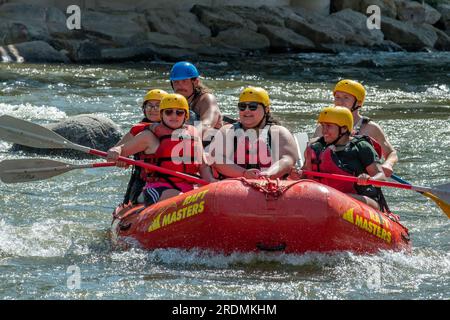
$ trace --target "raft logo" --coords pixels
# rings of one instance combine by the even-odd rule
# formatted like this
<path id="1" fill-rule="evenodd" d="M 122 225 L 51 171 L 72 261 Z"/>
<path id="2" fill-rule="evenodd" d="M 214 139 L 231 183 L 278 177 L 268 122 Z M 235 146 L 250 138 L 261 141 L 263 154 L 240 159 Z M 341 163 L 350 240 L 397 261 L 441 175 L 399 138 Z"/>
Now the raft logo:
<path id="1" fill-rule="evenodd" d="M 371 30 L 375 29 L 380 30 L 381 28 L 381 10 L 379 6 L 375 5 L 371 5 L 367 7 L 366 13 L 371 15 L 367 18 L 366 24 L 368 29 Z"/>
<path id="2" fill-rule="evenodd" d="M 161 210 L 156 213 L 156 217 L 151 222 L 147 231 L 150 232 L 166 227 L 174 223 L 191 217 L 198 214 L 202 213 L 204 210 L 205 200 L 204 200 L 206 193 L 210 190 L 205 190 L 200 192 L 187 196 L 184 200 L 180 208 L 177 211 L 177 205 L 174 203 L 167 207 L 162 208 Z M 169 210 L 174 207 L 173 211 Z"/>
<path id="3" fill-rule="evenodd" d="M 73 290 L 80 289 L 81 285 L 81 274 L 80 269 L 77 265 L 72 265 L 67 268 L 66 274 L 70 274 L 70 275 L 67 280 L 67 287 L 69 290 Z"/>
<path id="4" fill-rule="evenodd" d="M 73 29 L 80 30 L 81 28 L 81 10 L 79 6 L 75 5 L 69 5 L 71 6 L 67 7 L 66 13 L 72 15 L 68 17 L 66 21 L 66 25 L 69 30 L 75 30 Z"/>
<path id="5" fill-rule="evenodd" d="M 343 219 L 355 225 L 361 229 L 383 240 L 390 245 L 392 237 L 389 227 L 390 225 L 387 219 L 384 218 L 379 214 L 375 212 L 369 211 L 369 219 L 361 215 L 354 213 L 354 208 L 350 208 L 350 209 L 343 213 L 342 216 Z"/>

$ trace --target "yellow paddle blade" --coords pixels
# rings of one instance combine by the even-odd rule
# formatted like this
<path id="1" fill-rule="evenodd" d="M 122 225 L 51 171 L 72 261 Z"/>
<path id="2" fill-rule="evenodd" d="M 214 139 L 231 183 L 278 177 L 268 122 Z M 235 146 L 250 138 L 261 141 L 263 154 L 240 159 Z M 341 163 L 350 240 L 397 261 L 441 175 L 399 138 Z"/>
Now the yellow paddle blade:
<path id="1" fill-rule="evenodd" d="M 449 204 L 445 202 L 441 199 L 434 195 L 428 192 L 424 192 L 423 195 L 431 199 L 442 209 L 449 219 L 450 219 L 450 204 Z"/>

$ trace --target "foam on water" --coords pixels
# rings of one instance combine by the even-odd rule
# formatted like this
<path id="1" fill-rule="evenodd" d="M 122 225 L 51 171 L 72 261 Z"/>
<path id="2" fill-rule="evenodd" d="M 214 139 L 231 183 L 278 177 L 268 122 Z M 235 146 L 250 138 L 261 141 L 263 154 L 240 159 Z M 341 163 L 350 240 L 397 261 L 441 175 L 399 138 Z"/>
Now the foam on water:
<path id="1" fill-rule="evenodd" d="M 28 103 L 23 104 L 11 105 L 13 104 L 0 103 L 0 116 L 5 114 L 13 116 L 19 118 L 27 120 L 61 120 L 67 117 L 66 113 L 62 111 L 55 107 L 49 106 L 39 106 Z"/>

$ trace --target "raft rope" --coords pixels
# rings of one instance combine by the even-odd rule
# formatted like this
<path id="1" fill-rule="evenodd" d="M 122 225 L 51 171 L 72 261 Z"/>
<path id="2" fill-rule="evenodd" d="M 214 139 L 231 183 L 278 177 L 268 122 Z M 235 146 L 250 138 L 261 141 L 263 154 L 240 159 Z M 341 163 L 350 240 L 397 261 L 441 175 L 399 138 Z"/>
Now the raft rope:
<path id="1" fill-rule="evenodd" d="M 280 185 L 280 179 L 271 180 L 267 177 L 263 177 L 260 181 L 249 181 L 245 178 L 242 177 L 238 179 L 241 180 L 243 184 L 253 188 L 262 193 L 266 195 L 266 200 L 272 199 L 274 200 L 278 199 L 281 195 L 294 185 L 297 183 L 295 183 L 288 185 Z"/>

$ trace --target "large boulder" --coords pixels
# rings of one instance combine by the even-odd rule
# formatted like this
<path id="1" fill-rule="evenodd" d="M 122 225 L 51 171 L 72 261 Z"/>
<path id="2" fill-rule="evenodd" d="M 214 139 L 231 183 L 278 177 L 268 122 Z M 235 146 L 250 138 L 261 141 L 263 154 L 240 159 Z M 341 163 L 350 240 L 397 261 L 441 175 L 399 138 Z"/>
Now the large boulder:
<path id="1" fill-rule="evenodd" d="M 443 31 L 434 27 L 434 26 L 427 24 L 423 24 L 422 27 L 426 29 L 430 30 L 430 32 L 435 32 L 437 36 L 437 40 L 435 44 L 435 49 L 443 51 L 450 51 L 450 36 Z"/>
<path id="2" fill-rule="evenodd" d="M 190 49 L 194 49 L 199 45 L 188 41 L 180 36 L 173 35 L 169 34 L 164 34 L 157 32 L 150 32 L 146 34 L 146 40 L 139 42 L 139 46 L 144 46 L 148 44 L 155 46 L 155 47 L 168 48 Z"/>
<path id="3" fill-rule="evenodd" d="M 192 42 L 199 42 L 201 38 L 207 38 L 211 36 L 211 32 L 209 28 L 200 23 L 196 15 L 191 12 L 161 9 L 145 10 L 145 16 L 149 25 L 151 30 L 164 34 L 176 35 Z"/>
<path id="4" fill-rule="evenodd" d="M 342 23 L 327 17 L 320 16 L 320 19 L 314 19 L 314 16 L 309 15 L 308 12 L 304 12 L 296 11 L 296 14 L 288 16 L 285 21 L 286 27 L 307 38 L 314 42 L 317 47 L 325 43 L 345 43 L 346 37 L 342 33 L 341 29 L 337 28 L 337 22 L 341 27 Z M 348 31 L 352 30 L 348 26 Z"/>
<path id="5" fill-rule="evenodd" d="M 156 57 L 156 53 L 157 49 L 148 45 L 143 47 L 139 46 L 137 47 L 115 48 L 107 48 L 101 50 L 101 60 L 104 62 L 113 62 L 111 63 L 120 62 L 137 61 L 152 60 Z"/>
<path id="6" fill-rule="evenodd" d="M 394 0 L 363 0 L 361 1 L 360 2 L 360 6 L 359 10 L 362 14 L 366 15 L 367 13 L 367 8 L 372 5 L 376 5 L 380 8 L 382 17 L 385 17 L 396 18 L 397 14 L 397 7 Z"/>
<path id="7" fill-rule="evenodd" d="M 435 45 L 438 38 L 435 32 L 429 28 L 423 27 L 423 24 L 414 24 L 410 22 L 404 22 L 385 17 L 381 20 L 381 27 L 386 39 L 396 43 L 409 51 L 419 51 L 425 48 L 433 48 Z"/>
<path id="8" fill-rule="evenodd" d="M 224 31 L 220 32 L 216 37 L 211 39 L 213 45 L 217 45 L 225 47 L 238 48 L 244 50 L 267 50 L 270 46 L 270 41 L 265 35 L 257 33 L 251 30 L 240 28 L 242 29 L 231 29 Z"/>
<path id="9" fill-rule="evenodd" d="M 121 46 L 136 45 L 136 42 L 142 41 L 147 38 L 147 33 L 151 31 L 148 26 L 147 21 L 144 15 L 132 12 L 108 13 L 87 10 L 82 13 L 81 24 L 83 32 L 88 35 L 93 35 L 97 37 L 113 41 Z"/>
<path id="10" fill-rule="evenodd" d="M 418 2 L 412 1 L 400 0 L 396 0 L 397 9 L 398 15 L 398 19 L 404 21 L 410 21 L 416 23 L 423 23 L 434 24 L 441 18 L 441 14 L 437 10 L 425 3 L 423 4 Z"/>
<path id="11" fill-rule="evenodd" d="M 0 45 L 6 45 L 15 43 L 26 42 L 31 40 L 27 27 L 23 23 L 15 21 L 3 19 L 0 22 Z"/>
<path id="12" fill-rule="evenodd" d="M 286 27 L 283 19 L 273 14 L 269 7 L 265 6 L 262 6 L 258 8 L 251 7 L 237 6 L 230 6 L 226 9 L 235 13 L 243 18 L 243 19 L 253 21 L 257 25 L 264 24 L 268 24 L 282 27 Z"/>
<path id="13" fill-rule="evenodd" d="M 117 143 L 120 139 L 122 135 L 118 126 L 112 121 L 104 117 L 86 114 L 84 115 L 79 115 L 68 118 L 60 122 L 54 124 L 46 125 L 47 128 L 57 133 L 70 141 L 80 145 L 95 149 L 106 151 Z M 22 151 L 40 154 L 52 155 L 73 156 L 83 158 L 92 157 L 79 151 L 66 149 L 44 149 L 27 147 L 15 144 L 12 148 L 13 151 Z"/>
<path id="14" fill-rule="evenodd" d="M 354 11 L 350 9 L 346 9 L 333 14 L 328 19 L 336 19 L 336 24 L 344 22 L 347 24 L 342 26 L 338 28 L 346 38 L 346 43 L 354 45 L 365 46 L 370 47 L 383 44 L 384 39 L 384 35 L 382 31 L 377 29 L 367 29 L 367 17 L 363 14 L 359 12 Z M 350 32 L 346 31 L 350 25 L 352 27 Z"/>
<path id="15" fill-rule="evenodd" d="M 48 6 L 42 6 L 34 4 L 18 3 L 7 3 L 0 6 L 0 21 L 6 22 L 16 27 L 18 23 L 22 26 L 20 32 L 23 41 L 38 40 L 48 41 L 53 37 L 70 37 L 70 31 L 66 25 L 66 17 L 62 11 L 54 7 Z M 11 40 L 14 42 L 4 43 L 7 44 L 17 42 L 18 38 Z"/>
<path id="16" fill-rule="evenodd" d="M 349 9 L 363 13 L 363 14 L 367 14 L 367 8 L 372 5 L 376 5 L 380 8 L 382 16 L 385 16 L 393 18 L 397 17 L 397 8 L 394 0 L 331 0 L 331 12 L 338 12 L 342 10 Z"/>
<path id="17" fill-rule="evenodd" d="M 284 27 L 275 26 L 266 24 L 261 24 L 258 29 L 258 32 L 266 36 L 269 40 L 271 49 L 278 51 L 286 52 L 293 51 L 312 51 L 315 47 L 314 43 L 310 40 L 305 37 L 298 34 L 291 30 Z"/>
<path id="18" fill-rule="evenodd" d="M 44 62 L 53 63 L 65 63 L 70 62 L 67 56 L 63 53 L 54 49 L 54 48 L 47 43 L 43 41 L 32 41 L 30 42 L 25 42 L 6 46 L 4 49 L 6 53 L 12 60 L 7 62 L 16 62 L 23 63 L 21 62 L 38 63 Z"/>
<path id="19" fill-rule="evenodd" d="M 440 21 L 443 27 L 450 36 L 450 4 L 439 4 L 437 7 L 437 9 L 440 13 L 441 14 L 441 18 Z"/>
<path id="20" fill-rule="evenodd" d="M 224 31 L 230 29 L 242 28 L 251 30 L 256 32 L 257 26 L 253 21 L 247 20 L 243 18 L 239 15 L 229 10 L 228 11 L 228 7 L 211 7 L 200 5 L 194 5 L 190 12 L 196 15 L 202 24 L 208 27 L 211 31 L 212 36 L 216 36 L 219 32 Z"/>

